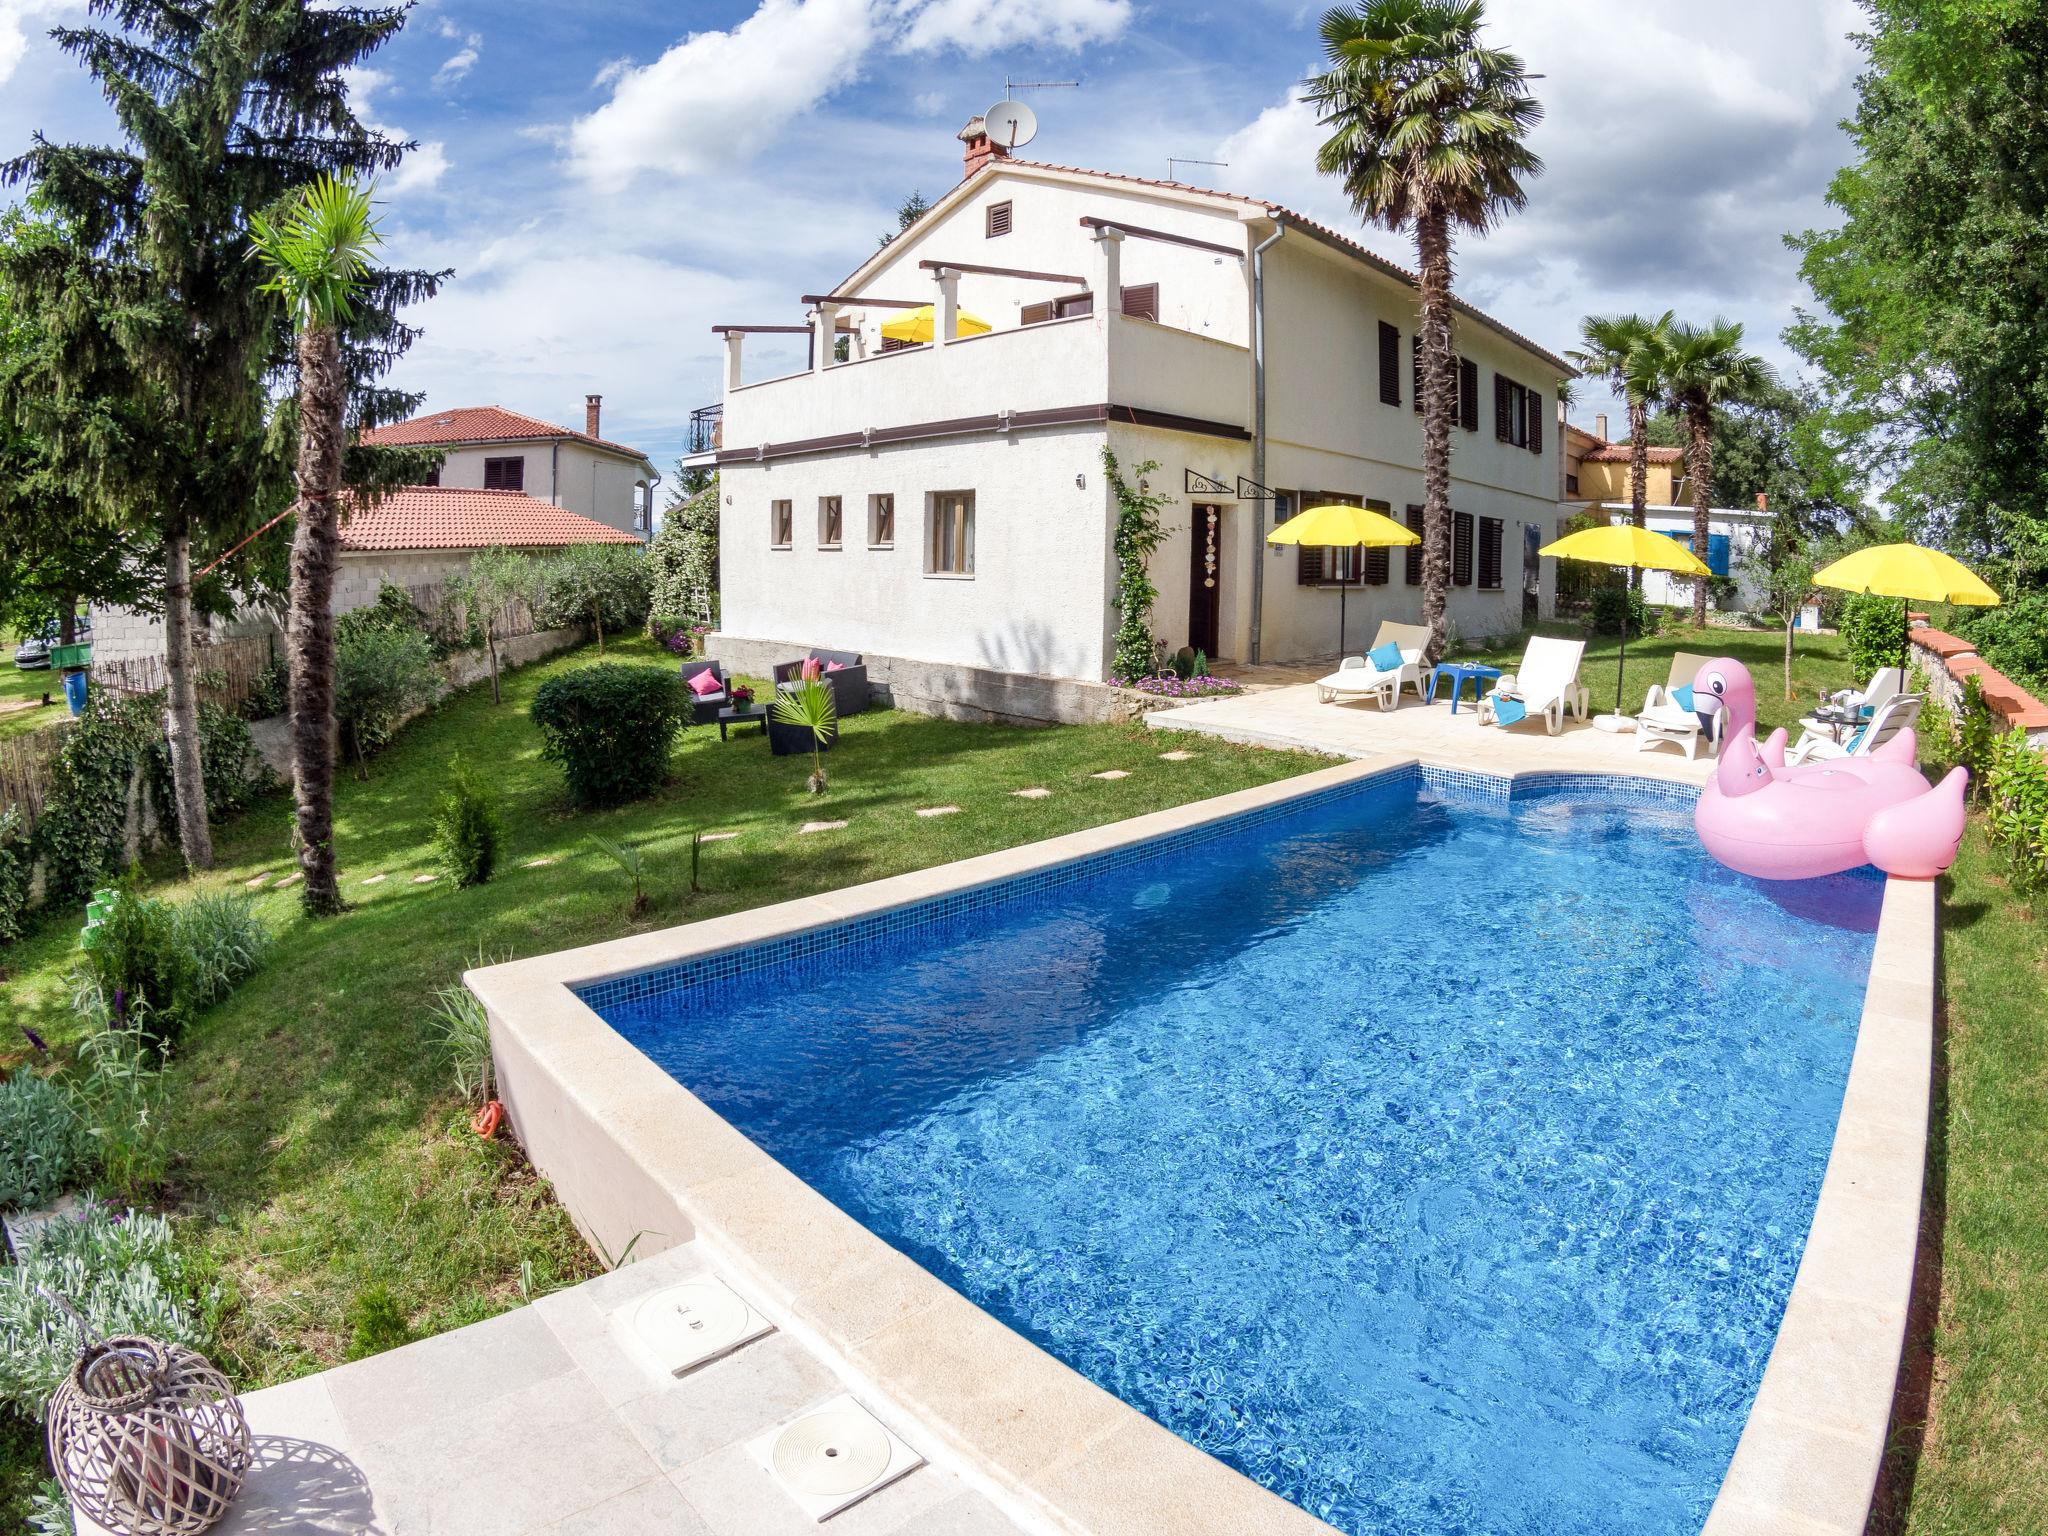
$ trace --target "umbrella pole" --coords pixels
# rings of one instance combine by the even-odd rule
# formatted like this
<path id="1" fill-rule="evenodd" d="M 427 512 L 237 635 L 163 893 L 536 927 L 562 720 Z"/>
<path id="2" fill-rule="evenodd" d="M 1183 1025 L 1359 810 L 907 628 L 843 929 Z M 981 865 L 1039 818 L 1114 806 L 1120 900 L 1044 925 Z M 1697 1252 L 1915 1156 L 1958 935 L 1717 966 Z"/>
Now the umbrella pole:
<path id="1" fill-rule="evenodd" d="M 1909 612 L 1910 598 L 1902 597 L 1902 634 L 1900 658 L 1901 682 L 1901 691 L 1905 690 L 1910 638 L 1910 623 Z"/>
<path id="2" fill-rule="evenodd" d="M 1628 612 L 1625 603 L 1621 618 L 1621 634 L 1617 665 L 1617 688 L 1614 712 L 1617 718 L 1623 717 L 1623 692 L 1625 665 L 1626 637 Z"/>
<path id="3" fill-rule="evenodd" d="M 1340 617 L 1338 654 L 1340 663 L 1345 652 L 1346 636 L 1346 607 L 1348 596 L 1348 586 L 1340 580 Z"/>

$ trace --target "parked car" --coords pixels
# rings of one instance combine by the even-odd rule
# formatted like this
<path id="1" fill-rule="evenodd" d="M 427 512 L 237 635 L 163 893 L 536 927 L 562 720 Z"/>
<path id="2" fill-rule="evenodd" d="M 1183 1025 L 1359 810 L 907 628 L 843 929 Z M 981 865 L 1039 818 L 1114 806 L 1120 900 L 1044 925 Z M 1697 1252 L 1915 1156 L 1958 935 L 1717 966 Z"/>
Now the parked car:
<path id="1" fill-rule="evenodd" d="M 14 663 L 19 670 L 47 669 L 51 665 L 49 651 L 60 642 L 60 628 L 58 622 L 53 620 L 24 638 L 14 654 Z M 88 642 L 92 636 L 90 615 L 80 615 L 76 623 L 75 636 L 77 642 Z"/>

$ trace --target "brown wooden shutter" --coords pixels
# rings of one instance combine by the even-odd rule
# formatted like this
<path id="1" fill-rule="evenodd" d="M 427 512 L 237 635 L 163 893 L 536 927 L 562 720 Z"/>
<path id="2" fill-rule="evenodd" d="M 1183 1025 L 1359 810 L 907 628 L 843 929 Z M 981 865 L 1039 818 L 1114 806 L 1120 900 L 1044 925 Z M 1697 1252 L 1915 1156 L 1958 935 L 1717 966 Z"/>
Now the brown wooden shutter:
<path id="1" fill-rule="evenodd" d="M 881 350 L 885 353 L 902 350 L 910 349 L 918 344 L 909 341 L 885 336 L 882 341 Z"/>
<path id="2" fill-rule="evenodd" d="M 991 238 L 1007 235 L 1012 229 L 1012 205 L 1008 200 L 1000 203 L 989 205 L 986 210 L 985 236 Z"/>
<path id="3" fill-rule="evenodd" d="M 1503 521 L 1497 518 L 1481 517 L 1478 521 L 1478 586 L 1487 590 L 1499 590 L 1502 586 Z"/>
<path id="4" fill-rule="evenodd" d="M 1048 322 L 1054 317 L 1054 305 L 1053 300 L 1023 305 L 1020 311 L 1020 325 L 1030 325 Z"/>
<path id="5" fill-rule="evenodd" d="M 1405 546 L 1404 580 L 1408 586 L 1421 585 L 1423 572 L 1423 545 L 1419 544 Z M 1405 521 L 1408 528 L 1419 536 L 1424 535 L 1425 517 L 1424 507 L 1410 504 L 1405 511 Z"/>
<path id="6" fill-rule="evenodd" d="M 1453 511 L 1452 582 L 1458 586 L 1471 586 L 1473 579 L 1474 520 L 1470 514 Z"/>
<path id="7" fill-rule="evenodd" d="M 1496 373 L 1494 393 L 1496 438 L 1501 441 L 1509 441 L 1511 437 L 1510 413 L 1511 383 L 1504 375 Z"/>
<path id="8" fill-rule="evenodd" d="M 1459 362 L 1459 384 L 1460 424 L 1464 430 L 1477 432 L 1479 424 L 1480 411 L 1479 398 L 1479 368 L 1472 360 L 1461 358 Z"/>
<path id="9" fill-rule="evenodd" d="M 1366 549 L 1361 577 L 1363 584 L 1376 585 L 1386 585 L 1390 578 L 1390 549 L 1386 546 L 1377 546 Z M 1384 514 L 1391 514 L 1391 505 L 1383 500 L 1367 498 L 1364 503 L 1367 509 Z"/>
<path id="10" fill-rule="evenodd" d="M 1411 381 L 1414 412 L 1419 415 L 1423 413 L 1424 407 L 1423 369 L 1421 356 L 1422 346 L 1422 339 L 1419 331 L 1415 336 L 1411 350 Z"/>
<path id="11" fill-rule="evenodd" d="M 1544 440 L 1543 420 L 1546 398 L 1539 390 L 1529 390 L 1526 397 L 1528 403 L 1527 446 L 1532 453 L 1542 453 Z"/>
<path id="12" fill-rule="evenodd" d="M 1297 583 L 1304 586 L 1320 584 L 1323 580 L 1324 556 L 1323 546 L 1298 545 Z"/>
<path id="13" fill-rule="evenodd" d="M 1159 318 L 1159 288 L 1155 282 L 1141 285 L 1127 285 L 1121 288 L 1121 310 L 1124 315 L 1157 322 Z"/>
<path id="14" fill-rule="evenodd" d="M 1379 398 L 1381 403 L 1396 406 L 1401 403 L 1399 372 L 1400 350 L 1400 332 L 1397 327 L 1381 320 L 1378 325 Z"/>

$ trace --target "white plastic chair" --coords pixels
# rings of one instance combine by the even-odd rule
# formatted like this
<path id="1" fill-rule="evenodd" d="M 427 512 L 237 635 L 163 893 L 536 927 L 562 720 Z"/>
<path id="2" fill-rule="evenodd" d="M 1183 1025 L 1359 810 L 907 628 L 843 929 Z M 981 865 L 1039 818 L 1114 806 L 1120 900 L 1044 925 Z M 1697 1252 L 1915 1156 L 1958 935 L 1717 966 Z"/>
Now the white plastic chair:
<path id="1" fill-rule="evenodd" d="M 1418 698 L 1424 697 L 1422 658 L 1430 635 L 1427 627 L 1383 620 L 1374 641 L 1373 650 L 1390 642 L 1401 648 L 1402 664 L 1386 672 L 1374 667 L 1367 656 L 1345 656 L 1337 671 L 1317 681 L 1320 702 L 1329 703 L 1371 696 L 1376 698 L 1384 711 L 1397 708 L 1402 684 L 1411 683 Z"/>
<path id="2" fill-rule="evenodd" d="M 1636 718 L 1636 750 L 1643 751 L 1666 742 L 1683 748 L 1689 760 L 1694 759 L 1703 734 L 1698 713 L 1683 706 L 1673 696 L 1678 688 L 1690 686 L 1709 657 L 1680 651 L 1673 656 L 1665 685 L 1650 685 L 1642 710 Z M 1718 750 L 1726 711 L 1716 712 L 1704 735 L 1711 755 Z"/>
<path id="3" fill-rule="evenodd" d="M 1517 673 L 1501 678 L 1480 704 L 1481 723 L 1501 725 L 1494 703 L 1496 699 L 1520 700 L 1530 718 L 1542 717 L 1549 735 L 1561 730 L 1568 707 L 1583 721 L 1587 714 L 1590 692 L 1578 678 L 1585 641 L 1541 636 L 1530 639 Z"/>

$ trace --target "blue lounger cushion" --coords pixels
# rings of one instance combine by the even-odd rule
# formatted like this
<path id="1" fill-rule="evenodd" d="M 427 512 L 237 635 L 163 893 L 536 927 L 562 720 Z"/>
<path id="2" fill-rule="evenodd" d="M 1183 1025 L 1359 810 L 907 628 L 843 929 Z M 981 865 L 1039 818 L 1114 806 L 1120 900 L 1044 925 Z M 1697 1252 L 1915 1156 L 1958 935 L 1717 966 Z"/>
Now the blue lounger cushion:
<path id="1" fill-rule="evenodd" d="M 1391 641 L 1370 650 L 1367 658 L 1375 669 L 1382 672 L 1397 671 L 1403 665 L 1403 655 L 1398 644 Z"/>
<path id="2" fill-rule="evenodd" d="M 1669 698 L 1683 710 L 1690 711 L 1695 710 L 1695 697 L 1692 685 L 1680 685 L 1670 690 Z"/>

